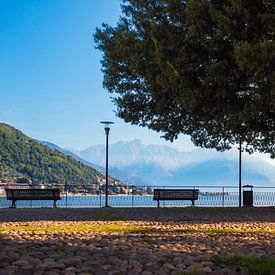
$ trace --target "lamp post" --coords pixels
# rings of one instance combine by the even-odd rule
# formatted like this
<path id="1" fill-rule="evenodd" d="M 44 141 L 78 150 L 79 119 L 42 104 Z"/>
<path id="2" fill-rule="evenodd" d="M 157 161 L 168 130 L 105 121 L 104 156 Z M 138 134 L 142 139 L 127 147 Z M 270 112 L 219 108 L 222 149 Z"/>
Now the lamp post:
<path id="1" fill-rule="evenodd" d="M 245 128 L 246 124 L 244 122 L 240 125 L 239 142 L 239 207 L 243 206 L 242 205 L 242 193 L 241 195 L 242 187 L 242 147 L 243 137 L 245 133 Z"/>
<path id="2" fill-rule="evenodd" d="M 242 155 L 241 157 L 242 151 L 242 140 L 240 136 L 239 141 L 239 207 L 241 207 L 241 203 L 242 197 L 241 193 L 242 185 L 242 170 L 241 172 L 242 166 L 242 158 L 241 160 Z"/>
<path id="3" fill-rule="evenodd" d="M 108 207 L 108 138 L 110 130 L 110 126 L 108 125 L 114 124 L 114 122 L 108 121 L 101 121 L 100 123 L 104 124 L 105 126 L 104 130 L 105 128 L 106 142 L 106 174 L 105 172 L 106 176 L 105 191 L 105 207 Z"/>

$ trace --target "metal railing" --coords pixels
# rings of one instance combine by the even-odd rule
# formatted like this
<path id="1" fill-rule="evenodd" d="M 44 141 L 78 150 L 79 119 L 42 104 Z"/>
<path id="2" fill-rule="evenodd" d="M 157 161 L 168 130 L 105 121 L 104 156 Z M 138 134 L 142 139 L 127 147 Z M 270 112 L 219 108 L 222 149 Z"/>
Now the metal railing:
<path id="1" fill-rule="evenodd" d="M 130 186 L 125 193 L 116 194 L 110 189 L 108 204 L 113 207 L 157 207 L 157 202 L 153 200 L 153 190 L 156 188 L 167 188 L 184 189 L 189 188 L 199 189 L 199 193 L 198 200 L 194 201 L 196 206 L 216 207 L 237 207 L 239 202 L 238 186 L 144 186 L 138 187 L 134 186 Z M 74 184 L 74 188 L 70 188 L 70 186 L 60 188 L 61 190 L 61 200 L 57 201 L 57 207 L 103 207 L 105 204 L 105 199 L 104 186 L 101 186 L 103 190 L 83 190 L 86 192 L 76 192 L 72 190 L 78 190 Z M 253 206 L 275 206 L 275 187 L 253 187 Z M 52 207 L 52 201 L 17 201 L 17 207 Z M 191 205 L 191 201 L 178 200 L 173 200 L 169 201 L 160 201 L 160 207 L 172 207 L 189 206 Z M 0 196 L 0 208 L 6 208 L 10 206 L 11 202 L 7 200 L 4 192 L 2 192 L 2 196 Z"/>

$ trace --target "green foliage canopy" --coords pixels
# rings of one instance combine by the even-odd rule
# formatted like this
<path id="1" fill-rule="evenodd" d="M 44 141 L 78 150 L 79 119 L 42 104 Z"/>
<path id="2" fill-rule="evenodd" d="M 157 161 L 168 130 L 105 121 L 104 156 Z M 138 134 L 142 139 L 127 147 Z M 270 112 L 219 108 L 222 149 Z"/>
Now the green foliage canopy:
<path id="1" fill-rule="evenodd" d="M 95 38 L 98 47 L 103 53 L 102 63 L 104 75 L 104 86 L 109 92 L 114 93 L 113 99 L 117 106 L 117 114 L 127 122 L 147 127 L 163 133 L 165 138 L 172 141 L 181 133 L 190 135 L 195 145 L 223 151 L 238 143 L 240 138 L 245 142 L 247 151 L 252 152 L 256 150 L 275 156 L 275 118 L 274 59 L 275 55 L 274 32 L 274 14 L 275 6 L 273 0 L 219 0 L 124 0 L 122 6 L 123 15 L 115 28 L 105 24 L 96 31 Z"/>

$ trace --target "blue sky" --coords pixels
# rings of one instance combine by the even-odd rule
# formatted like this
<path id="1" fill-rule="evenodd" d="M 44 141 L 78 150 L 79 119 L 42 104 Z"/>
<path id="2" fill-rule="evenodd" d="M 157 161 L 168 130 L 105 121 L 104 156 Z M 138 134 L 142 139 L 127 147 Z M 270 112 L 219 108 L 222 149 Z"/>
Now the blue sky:
<path id="1" fill-rule="evenodd" d="M 94 144 L 104 143 L 104 130 L 98 121 L 105 120 L 111 120 L 116 122 L 111 130 L 110 143 L 120 140 L 131 140 L 137 138 L 141 139 L 143 143 L 163 144 L 170 145 L 182 150 L 189 150 L 193 147 L 188 137 L 182 136 L 172 144 L 161 139 L 159 133 L 125 123 L 114 115 L 115 107 L 111 101 L 110 96 L 102 87 L 103 76 L 100 63 L 101 53 L 94 48 L 93 33 L 104 22 L 114 26 L 120 15 L 120 0 L 0 0 L 0 121 L 10 124 L 33 138 L 50 141 L 64 147 L 84 148 Z"/>
<path id="2" fill-rule="evenodd" d="M 0 122 L 5 122 L 19 129 L 31 137 L 52 142 L 62 147 L 81 148 L 86 148 L 91 145 L 105 143 L 103 126 L 99 122 L 103 120 L 111 120 L 115 122 L 111 129 L 110 144 L 122 140 L 132 140 L 137 138 L 146 144 L 165 144 L 184 151 L 194 149 L 189 137 L 182 135 L 173 143 L 161 139 L 159 134 L 147 129 L 131 125 L 116 117 L 114 112 L 116 108 L 111 101 L 110 96 L 102 87 L 101 54 L 95 47 L 93 37 L 96 27 L 100 27 L 103 22 L 114 26 L 118 20 L 121 12 L 120 7 L 121 0 L 0 0 Z M 266 156 L 266 159 L 275 166 L 275 161 Z"/>

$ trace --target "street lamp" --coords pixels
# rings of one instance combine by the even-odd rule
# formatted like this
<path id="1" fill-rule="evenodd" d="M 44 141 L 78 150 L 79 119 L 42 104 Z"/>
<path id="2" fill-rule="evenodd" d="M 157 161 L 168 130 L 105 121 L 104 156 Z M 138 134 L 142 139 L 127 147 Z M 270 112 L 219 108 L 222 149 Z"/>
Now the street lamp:
<path id="1" fill-rule="evenodd" d="M 242 197 L 241 193 L 242 185 L 242 170 L 241 172 L 242 166 L 242 158 L 241 160 L 242 155 L 241 157 L 242 151 L 242 140 L 240 136 L 239 141 L 239 207 L 241 207 L 241 203 Z"/>
<path id="2" fill-rule="evenodd" d="M 245 132 L 245 123 L 243 123 L 240 125 L 240 129 L 239 144 L 239 207 L 243 206 L 242 205 L 242 193 L 241 195 L 242 187 L 242 137 Z"/>
<path id="3" fill-rule="evenodd" d="M 100 123 L 104 124 L 105 126 L 104 130 L 105 128 L 106 142 L 106 176 L 105 193 L 105 207 L 108 207 L 108 138 L 110 130 L 110 129 L 109 125 L 114 124 L 114 122 L 108 121 L 101 121 Z"/>

